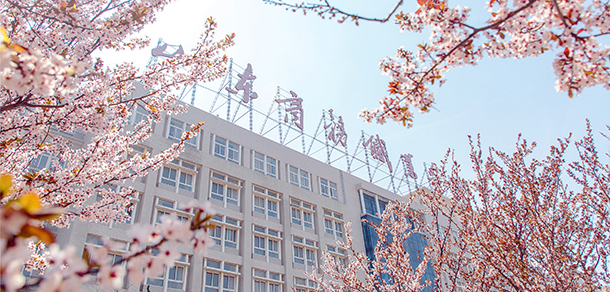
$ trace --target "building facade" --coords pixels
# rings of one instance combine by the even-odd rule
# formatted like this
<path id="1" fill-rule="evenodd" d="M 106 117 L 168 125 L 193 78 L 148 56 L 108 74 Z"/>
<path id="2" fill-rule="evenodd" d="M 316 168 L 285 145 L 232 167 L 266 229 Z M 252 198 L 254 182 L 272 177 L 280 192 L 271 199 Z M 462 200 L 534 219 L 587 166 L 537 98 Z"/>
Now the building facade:
<path id="1" fill-rule="evenodd" d="M 104 224 L 75 221 L 69 229 L 57 230 L 60 244 L 71 244 L 83 253 L 87 245 L 101 245 L 103 236 L 123 245 L 111 254 L 117 262 L 128 249 L 128 229 L 135 223 L 156 224 L 163 215 L 173 213 L 187 221 L 193 214 L 181 210 L 179 206 L 192 200 L 209 200 L 217 212 L 210 234 L 216 245 L 209 250 L 205 258 L 198 257 L 189 249 L 180 249 L 182 256 L 175 266 L 154 278 L 148 278 L 144 284 L 125 284 L 125 291 L 204 291 L 208 292 L 259 291 L 277 292 L 295 289 L 299 292 L 312 291 L 314 286 L 303 273 L 319 269 L 323 250 L 332 253 L 338 261 L 347 262 L 347 253 L 335 243 L 345 239 L 344 222 L 353 221 L 354 250 L 370 252 L 376 241 L 369 226 L 358 224 L 363 217 L 375 222 L 389 201 L 404 198 L 357 177 L 191 106 L 187 113 L 164 117 L 162 122 L 154 125 L 152 136 L 140 145 L 134 146 L 134 154 L 147 152 L 157 154 L 176 142 L 190 125 L 202 121 L 206 122 L 198 136 L 186 142 L 185 150 L 178 158 L 144 177 L 125 183 L 138 191 L 139 195 L 133 198 L 132 218 L 129 222 Z M 131 122 L 136 124 L 147 113 L 136 109 Z M 412 245 L 414 254 L 426 242 L 422 239 Z M 93 282 L 86 288 L 91 291 L 102 290 Z M 109 185 L 108 188 L 120 188 L 122 185 Z M 75 140 L 87 138 L 76 134 Z"/>

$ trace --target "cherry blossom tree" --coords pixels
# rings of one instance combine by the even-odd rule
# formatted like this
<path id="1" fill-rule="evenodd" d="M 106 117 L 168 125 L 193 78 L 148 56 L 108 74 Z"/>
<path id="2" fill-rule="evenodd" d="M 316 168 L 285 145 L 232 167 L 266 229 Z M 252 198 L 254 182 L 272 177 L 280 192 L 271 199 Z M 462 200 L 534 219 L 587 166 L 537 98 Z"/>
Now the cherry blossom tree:
<path id="1" fill-rule="evenodd" d="M 0 25 L 2 34 L 0 72 L 2 87 L 0 93 L 0 146 L 0 172 L 11 173 L 16 180 L 14 197 L 35 189 L 45 205 L 70 208 L 71 212 L 55 220 L 54 225 L 65 226 L 75 217 L 94 221 L 125 220 L 131 188 L 116 192 L 103 190 L 98 192 L 105 200 L 84 207 L 85 200 L 104 185 L 140 176 L 177 156 L 183 147 L 183 142 L 196 134 L 201 124 L 195 125 L 184 134 L 181 141 L 165 151 L 153 156 L 149 153 L 130 156 L 131 146 L 143 141 L 151 134 L 151 125 L 159 121 L 165 111 L 170 114 L 185 111 L 185 107 L 176 105 L 176 90 L 195 83 L 209 81 L 222 75 L 226 69 L 227 57 L 221 52 L 233 44 L 233 35 L 214 41 L 216 22 L 211 18 L 207 19 L 205 30 L 192 53 L 181 55 L 143 69 L 137 69 L 130 63 L 121 64 L 111 69 L 105 69 L 102 59 L 92 57 L 92 53 L 101 49 L 118 51 L 146 47 L 149 43 L 149 39 L 132 36 L 154 20 L 156 15 L 169 1 L 164 0 L 138 1 L 134 0 L 117 2 L 112 0 L 59 2 L 55 1 L 18 1 L 6 0 L 0 9 Z M 72 147 L 74 143 L 62 134 L 80 131 L 90 138 L 88 144 L 78 147 Z M 39 171 L 27 170 L 42 153 L 52 160 L 51 166 Z M 148 115 L 133 126 L 129 125 L 130 117 L 138 106 Z M 149 93 L 134 97 L 135 82 L 142 85 Z"/>
<path id="2" fill-rule="evenodd" d="M 413 111 L 428 112 L 435 100 L 432 88 L 445 82 L 444 76 L 451 68 L 477 64 L 484 56 L 499 58 L 522 58 L 538 56 L 551 51 L 557 53 L 553 65 L 556 77 L 556 90 L 567 93 L 570 98 L 579 93 L 585 88 L 600 85 L 610 90 L 609 44 L 602 41 L 610 34 L 610 4 L 601 0 L 587 1 L 563 0 L 520 0 L 516 1 L 496 0 L 481 2 L 481 7 L 488 11 L 486 24 L 478 26 L 472 24 L 471 9 L 445 0 L 417 0 L 418 10 L 411 12 L 401 11 L 404 0 L 398 0 L 386 17 L 377 18 L 346 11 L 327 0 L 296 4 L 292 1 L 274 0 L 262 0 L 266 3 L 282 6 L 293 11 L 313 12 L 323 18 L 336 19 L 341 23 L 351 19 L 357 25 L 362 21 L 384 22 L 393 21 L 401 31 L 414 32 L 430 32 L 430 40 L 413 48 L 398 48 L 396 56 L 384 58 L 380 63 L 381 72 L 390 76 L 389 95 L 382 98 L 379 107 L 371 110 L 364 109 L 360 114 L 368 122 L 375 120 L 381 124 L 390 119 L 408 126 L 413 125 Z"/>
<path id="3" fill-rule="evenodd" d="M 322 275 L 307 274 L 313 281 L 317 283 L 318 291 L 338 292 L 343 291 L 366 291 L 371 292 L 382 291 L 387 292 L 400 291 L 419 291 L 431 284 L 421 281 L 431 258 L 426 256 L 416 259 L 421 262 L 415 267 L 411 266 L 411 256 L 406 250 L 404 244 L 416 233 L 421 231 L 422 221 L 418 215 L 410 210 L 411 203 L 399 202 L 390 202 L 382 215 L 381 222 L 378 226 L 371 222 L 366 222 L 373 225 L 378 237 L 378 241 L 374 250 L 374 260 L 369 259 L 365 253 L 354 250 L 351 223 L 350 221 L 345 225 L 346 233 L 346 242 L 337 241 L 338 245 L 349 252 L 349 264 L 345 265 L 335 259 L 332 254 L 324 251 L 323 256 L 324 262 Z"/>
<path id="4" fill-rule="evenodd" d="M 25 251 L 35 252 L 34 268 L 49 268 L 41 287 L 45 285 L 72 287 L 72 275 L 77 283 L 92 270 L 92 264 L 78 262 L 69 248 L 62 249 L 52 244 L 52 236 L 42 224 L 43 220 L 59 227 L 68 226 L 73 219 L 98 222 L 126 221 L 131 204 L 129 199 L 134 190 L 128 187 L 115 191 L 104 188 L 107 184 L 117 184 L 144 175 L 178 156 L 187 140 L 195 136 L 203 123 L 196 124 L 183 134 L 179 142 L 159 153 L 135 153 L 132 147 L 146 140 L 152 132 L 152 124 L 160 122 L 162 116 L 186 111 L 186 106 L 177 104 L 177 90 L 195 83 L 209 81 L 224 75 L 228 58 L 222 52 L 233 44 L 234 34 L 216 40 L 215 33 L 217 24 L 211 17 L 205 20 L 205 28 L 196 46 L 189 53 L 177 55 L 143 69 L 135 68 L 131 62 L 107 68 L 102 60 L 92 55 L 99 50 L 120 51 L 145 48 L 150 42 L 148 38 L 136 36 L 171 1 L 167 0 L 94 0 L 90 1 L 2 0 L 0 11 L 0 172 L 11 178 L 10 189 L 4 188 L 0 202 L 3 222 L 1 243 L 2 265 L 2 290 L 13 291 L 23 285 L 17 274 L 21 269 Z M 134 261 L 153 247 L 162 248 L 176 242 L 188 244 L 205 241 L 206 233 L 198 233 L 206 219 L 187 228 L 176 226 L 182 232 L 176 237 L 150 227 L 141 227 L 147 231 L 133 238 L 146 247 L 133 253 Z M 121 271 L 97 261 L 101 275 L 113 275 L 114 283 Z M 149 271 L 151 261 L 141 260 L 133 271 Z M 144 94 L 134 95 L 136 86 L 143 86 Z M 100 201 L 87 200 L 93 195 L 100 196 Z M 171 217 L 164 226 L 174 226 Z M 139 109 L 142 115 L 134 118 L 134 112 Z M 36 243 L 32 238 L 37 238 L 43 243 Z M 72 139 L 78 134 L 83 139 Z M 161 266 L 170 262 L 161 260 Z M 167 259 L 175 259 L 172 253 Z M 61 268 L 66 263 L 69 269 Z"/>
<path id="5" fill-rule="evenodd" d="M 425 289 L 444 291 L 599 291 L 610 284 L 610 165 L 601 162 L 609 157 L 600 156 L 595 147 L 592 131 L 588 126 L 587 136 L 573 143 L 569 138 L 559 140 L 544 159 L 540 160 L 531 157 L 536 145 L 519 139 L 514 153 L 505 153 L 493 148 L 485 155 L 478 139 L 471 142 L 472 179 L 463 178 L 460 163 L 451 160 L 451 152 L 438 164 L 433 164 L 429 170 L 430 188 L 418 191 L 409 204 L 398 203 L 388 207 L 382 216 L 381 224 L 374 226 L 380 238 L 375 248 L 375 259 L 371 260 L 351 248 L 352 242 L 351 235 L 343 246 L 351 251 L 350 264 L 345 267 L 335 263 L 329 254 L 325 254 L 323 275 L 310 275 L 325 291 L 421 291 Z M 427 242 L 418 266 L 408 267 L 409 255 L 403 247 L 415 231 L 425 235 Z M 435 280 L 430 283 L 420 281 L 427 263 L 434 268 Z M 575 161 L 567 162 L 565 156 L 569 146 L 575 147 L 579 156 Z M 419 222 L 417 212 L 410 209 L 411 204 L 419 206 L 427 219 Z"/>

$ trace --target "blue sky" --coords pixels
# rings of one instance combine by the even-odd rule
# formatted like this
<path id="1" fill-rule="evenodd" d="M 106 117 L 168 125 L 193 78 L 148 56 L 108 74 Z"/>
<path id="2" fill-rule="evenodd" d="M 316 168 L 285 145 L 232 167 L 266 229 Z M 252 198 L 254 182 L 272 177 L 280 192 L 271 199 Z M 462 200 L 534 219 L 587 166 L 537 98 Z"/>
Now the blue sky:
<path id="1" fill-rule="evenodd" d="M 555 78 L 551 65 L 555 52 L 548 53 L 541 57 L 520 60 L 510 59 L 484 59 L 478 66 L 457 68 L 447 74 L 447 81 L 442 88 L 436 90 L 436 109 L 426 114 L 416 115 L 414 127 L 410 129 L 390 122 L 384 125 L 366 124 L 357 115 L 361 109 L 376 107 L 380 98 L 386 94 L 388 79 L 378 69 L 379 60 L 394 53 L 399 46 L 410 50 L 429 37 L 424 34 L 401 33 L 396 25 L 361 22 L 359 27 L 351 23 L 340 24 L 311 15 L 288 12 L 282 8 L 265 4 L 261 1 L 213 0 L 207 1 L 181 0 L 167 6 L 166 10 L 157 17 L 157 22 L 142 32 L 152 38 L 153 48 L 160 37 L 170 44 L 182 44 L 187 51 L 191 49 L 203 29 L 204 20 L 211 15 L 219 22 L 219 33 L 236 32 L 235 46 L 226 53 L 238 64 L 244 67 L 250 62 L 257 77 L 253 87 L 259 96 L 256 107 L 263 112 L 269 107 L 278 86 L 296 92 L 304 99 L 305 131 L 312 134 L 321 117 L 322 110 L 331 108 L 344 119 L 346 129 L 349 135 L 348 146 L 353 150 L 362 129 L 368 134 L 377 134 L 386 141 L 390 158 L 393 164 L 404 153 L 412 153 L 416 172 L 422 173 L 423 163 L 438 162 L 449 148 L 455 149 L 457 159 L 464 165 L 468 165 L 468 135 L 480 134 L 484 146 L 495 146 L 498 150 L 513 151 L 519 132 L 527 141 L 538 141 L 537 157 L 543 157 L 557 138 L 573 133 L 574 137 L 582 137 L 585 129 L 585 119 L 589 117 L 596 133 L 605 129 L 605 125 L 610 125 L 610 93 L 601 87 L 585 89 L 584 93 L 571 99 L 565 93 L 557 93 L 554 88 Z M 338 1 L 352 6 L 347 8 L 368 16 L 385 16 L 395 2 L 394 1 Z M 103 53 L 103 57 L 107 62 L 132 61 L 139 66 L 145 66 L 150 56 L 150 48 L 139 52 Z M 610 143 L 596 134 L 599 151 L 610 152 Z M 416 0 L 403 5 L 404 12 L 417 9 Z M 466 5 L 480 5 L 481 1 L 466 1 Z"/>

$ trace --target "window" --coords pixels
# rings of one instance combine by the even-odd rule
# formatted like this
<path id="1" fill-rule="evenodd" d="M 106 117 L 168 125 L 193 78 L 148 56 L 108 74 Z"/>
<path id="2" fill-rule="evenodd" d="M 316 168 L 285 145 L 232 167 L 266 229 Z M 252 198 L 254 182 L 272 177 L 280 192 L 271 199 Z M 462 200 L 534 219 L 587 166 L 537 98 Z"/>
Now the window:
<path id="1" fill-rule="evenodd" d="M 146 284 L 153 286 L 163 287 L 164 285 L 165 272 L 164 271 L 160 274 L 152 277 L 147 278 L 146 280 Z"/>
<path id="2" fill-rule="evenodd" d="M 227 247 L 236 249 L 237 247 L 237 230 L 233 229 L 225 229 L 225 246 Z"/>
<path id="3" fill-rule="evenodd" d="M 49 167 L 51 162 L 51 156 L 48 154 L 44 153 L 39 155 L 30 163 L 29 169 L 34 171 L 38 171 Z"/>
<path id="4" fill-rule="evenodd" d="M 276 159 L 270 157 L 260 153 L 256 152 L 255 151 L 253 156 L 254 158 L 254 170 L 272 177 L 277 178 L 277 163 Z"/>
<path id="5" fill-rule="evenodd" d="M 345 249 L 339 248 L 329 245 L 327 245 L 327 247 L 326 251 L 330 254 L 337 264 L 343 267 L 347 266 L 348 259 L 347 258 L 347 252 Z"/>
<path id="6" fill-rule="evenodd" d="M 242 185 L 242 181 L 232 177 L 213 171 L 211 173 L 211 191 L 210 198 L 218 202 L 222 202 L 222 206 L 226 207 L 231 205 L 236 206 L 240 206 L 240 192 Z"/>
<path id="7" fill-rule="evenodd" d="M 169 268 L 168 275 L 168 288 L 177 289 L 178 289 L 182 290 L 184 283 L 184 278 L 186 271 L 186 266 L 176 265 L 173 267 Z"/>
<path id="8" fill-rule="evenodd" d="M 211 260 L 207 259 L 205 265 L 204 292 L 233 292 L 237 291 L 237 286 L 238 278 L 240 274 L 238 265 L 225 262 Z"/>
<path id="9" fill-rule="evenodd" d="M 175 261 L 173 267 L 164 266 L 163 272 L 159 275 L 152 277 L 146 278 L 146 284 L 153 286 L 155 286 L 179 290 L 185 290 L 185 286 L 184 284 L 186 280 L 189 263 L 189 255 L 182 254 L 180 258 Z M 152 250 L 153 256 L 157 255 L 159 251 L 157 250 Z"/>
<path id="10" fill-rule="evenodd" d="M 317 249 L 317 243 L 311 240 L 302 238 L 297 236 L 292 236 L 293 246 L 293 260 L 295 264 L 305 265 L 309 267 L 317 267 L 316 263 L 317 261 L 316 253 Z"/>
<path id="11" fill-rule="evenodd" d="M 149 113 L 141 106 L 136 104 L 133 112 L 131 117 L 130 118 L 130 124 L 135 126 L 136 125 L 142 121 L 148 119 L 148 115 Z"/>
<path id="12" fill-rule="evenodd" d="M 261 236 L 254 235 L 254 253 L 257 254 L 264 256 L 266 255 L 266 250 L 265 245 L 266 241 L 264 237 L 259 237 Z"/>
<path id="13" fill-rule="evenodd" d="M 240 164 L 240 145 L 217 136 L 214 136 L 214 147 L 213 151 L 215 156 L 222 158 L 237 164 Z"/>
<path id="14" fill-rule="evenodd" d="M 29 170 L 38 172 L 44 169 L 51 171 L 55 171 L 58 170 L 57 167 L 62 168 L 64 167 L 64 162 L 59 160 L 58 158 L 51 155 L 47 153 L 40 153 L 36 158 L 31 161 L 29 166 Z"/>
<path id="15" fill-rule="evenodd" d="M 127 156 L 127 160 L 130 161 L 136 156 L 145 157 L 150 155 L 150 149 L 147 148 L 143 146 L 137 145 L 131 145 L 131 151 Z M 132 179 L 139 182 L 146 183 L 146 173 L 141 173 L 138 175 L 138 172 L 132 168 L 129 169 L 130 174 L 134 176 Z"/>
<path id="16" fill-rule="evenodd" d="M 109 210 L 116 212 L 113 216 L 107 216 L 108 227 L 113 228 L 117 223 L 121 224 L 123 223 L 130 224 L 134 221 L 136 214 L 137 206 L 140 196 L 144 194 L 134 191 L 130 193 L 124 192 L 123 188 L 113 185 L 105 184 L 95 190 L 96 195 L 95 198 L 96 206 Z M 113 205 L 115 203 L 125 204 L 122 212 L 119 207 Z M 128 201 L 121 199 L 128 194 Z"/>
<path id="17" fill-rule="evenodd" d="M 306 249 L 306 253 L 307 263 L 308 266 L 315 266 L 316 260 L 315 251 L 310 249 Z"/>
<path id="18" fill-rule="evenodd" d="M 283 275 L 278 273 L 262 270 L 257 269 L 253 269 L 253 292 L 281 292 L 281 288 L 283 283 Z"/>
<path id="19" fill-rule="evenodd" d="M 388 202 L 386 199 L 383 199 L 375 195 L 370 195 L 363 192 L 361 195 L 361 211 L 364 213 L 375 216 L 380 217 L 383 212 L 384 212 Z"/>
<path id="20" fill-rule="evenodd" d="M 130 194 L 130 202 L 131 204 L 125 208 L 125 213 L 130 216 L 123 222 L 127 224 L 132 224 L 134 221 L 136 215 L 137 205 L 139 201 L 139 198 L 144 194 L 137 192 Z"/>
<path id="21" fill-rule="evenodd" d="M 183 133 L 191 129 L 190 125 L 177 120 L 172 118 L 170 118 L 169 128 L 168 133 L 168 139 L 178 142 L 182 137 Z M 184 141 L 184 144 L 191 147 L 198 148 L 198 140 L 196 136 Z"/>
<path id="22" fill-rule="evenodd" d="M 103 246 L 103 241 L 101 237 L 99 236 L 88 234 L 87 234 L 85 243 L 88 244 L 99 246 Z"/>
<path id="23" fill-rule="evenodd" d="M 327 180 L 322 178 L 320 178 L 320 191 L 323 196 L 330 197 L 336 200 L 338 199 L 337 191 L 337 187 L 336 183 Z"/>
<path id="24" fill-rule="evenodd" d="M 197 166 L 191 163 L 179 159 L 175 159 L 168 165 L 164 165 L 162 169 L 160 181 L 163 184 L 173 188 L 177 193 L 179 189 L 180 190 L 184 190 L 189 192 L 193 192 L 195 183 L 195 177 L 197 173 Z"/>
<path id="25" fill-rule="evenodd" d="M 342 214 L 328 210 L 324 210 L 324 218 L 325 234 L 329 235 L 337 239 L 343 239 L 343 227 L 344 223 Z"/>
<path id="26" fill-rule="evenodd" d="M 82 141 L 84 136 L 82 132 L 78 133 L 77 131 L 76 134 L 74 129 L 70 130 L 65 128 L 67 127 L 60 127 L 63 129 L 58 128 L 58 126 L 56 125 L 52 125 L 50 129 L 51 131 L 56 132 L 62 135 L 63 136 L 73 137 L 78 139 Z"/>
<path id="27" fill-rule="evenodd" d="M 265 219 L 272 218 L 279 219 L 279 210 L 280 194 L 270 190 L 257 186 L 253 186 L 254 204 L 253 209 L 254 213 L 258 213 L 264 215 Z"/>
<path id="28" fill-rule="evenodd" d="M 294 283 L 296 291 L 297 292 L 312 292 L 316 290 L 314 290 L 316 287 L 316 283 L 313 281 L 308 279 L 295 277 L 294 279 Z M 315 288 L 314 289 L 310 289 L 313 288 Z"/>
<path id="29" fill-rule="evenodd" d="M 311 204 L 294 199 L 290 199 L 291 209 L 291 221 L 294 226 L 302 226 L 302 228 L 314 229 L 313 220 L 313 214 L 314 208 Z"/>
<path id="30" fill-rule="evenodd" d="M 280 249 L 282 238 L 282 232 L 264 227 L 255 225 L 253 225 L 254 247 L 254 254 L 264 256 L 267 260 L 272 259 L 280 259 Z"/>
<path id="31" fill-rule="evenodd" d="M 172 201 L 165 199 L 160 198 L 156 198 L 156 203 L 154 219 L 155 225 L 161 223 L 164 216 L 168 216 L 174 213 L 177 215 L 177 219 L 181 221 L 188 221 L 192 217 L 192 213 L 184 211 L 179 207 L 177 202 Z"/>
<path id="32" fill-rule="evenodd" d="M 379 207 L 380 213 L 379 211 L 380 216 L 382 215 L 386 208 L 387 204 L 387 202 L 380 199 L 378 201 Z"/>
<path id="33" fill-rule="evenodd" d="M 239 247 L 239 232 L 241 228 L 241 222 L 235 219 L 224 216 L 217 215 L 211 219 L 215 221 L 213 224 L 216 225 L 209 230 L 210 236 L 221 249 L 223 251 L 231 251 L 229 250 L 237 251 Z"/>
<path id="34" fill-rule="evenodd" d="M 309 173 L 303 170 L 297 168 L 293 166 L 289 166 L 289 182 L 292 184 L 308 190 L 310 190 L 310 184 Z"/>
<path id="35" fill-rule="evenodd" d="M 364 213 L 372 215 L 378 216 L 376 200 L 376 198 L 363 193 L 362 198 L 363 196 L 363 207 Z"/>
<path id="36" fill-rule="evenodd" d="M 298 246 L 294 246 L 294 262 L 298 264 L 304 264 L 305 261 L 304 260 L 303 247 Z"/>

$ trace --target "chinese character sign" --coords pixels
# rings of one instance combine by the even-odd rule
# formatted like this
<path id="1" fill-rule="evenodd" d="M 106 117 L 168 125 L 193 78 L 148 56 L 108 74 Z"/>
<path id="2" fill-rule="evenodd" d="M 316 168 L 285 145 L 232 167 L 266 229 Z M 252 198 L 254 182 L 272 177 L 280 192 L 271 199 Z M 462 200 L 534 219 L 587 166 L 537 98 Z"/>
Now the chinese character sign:
<path id="1" fill-rule="evenodd" d="M 405 171 L 404 173 L 406 177 L 410 177 L 414 179 L 417 179 L 417 175 L 414 171 L 411 159 L 413 157 L 412 154 L 402 154 L 400 157 L 402 161 L 405 165 Z"/>
<path id="2" fill-rule="evenodd" d="M 249 103 L 250 99 L 255 99 L 259 97 L 256 92 L 252 91 L 252 94 L 250 94 L 252 87 L 252 82 L 246 82 L 248 81 L 252 81 L 256 79 L 256 76 L 252 75 L 252 67 L 250 63 L 248 63 L 246 68 L 243 74 L 237 74 L 240 79 L 235 86 L 235 89 L 227 87 L 226 90 L 231 93 L 237 94 L 239 90 L 243 90 L 244 92 L 242 101 L 245 103 Z"/>
<path id="3" fill-rule="evenodd" d="M 303 117 L 302 98 L 298 98 L 298 96 L 294 91 L 290 91 L 292 98 L 282 99 L 276 99 L 275 101 L 279 103 L 289 103 L 289 107 L 285 109 L 286 113 L 284 120 L 286 122 L 292 122 L 301 130 L 303 130 Z M 290 113 L 290 119 L 288 118 Z"/>
<path id="4" fill-rule="evenodd" d="M 370 137 L 366 142 L 362 142 L 364 147 L 370 146 L 369 147 L 370 152 L 373 158 L 379 161 L 388 165 L 390 172 L 392 172 L 391 162 L 389 160 L 385 142 L 376 135 Z"/>
<path id="5" fill-rule="evenodd" d="M 344 128 L 344 124 L 340 115 L 337 121 L 334 120 L 333 111 L 331 108 L 329 111 L 331 124 L 325 126 L 325 129 L 330 129 L 326 138 L 334 142 L 335 146 L 340 142 L 345 148 L 347 141 L 347 135 Z"/>

